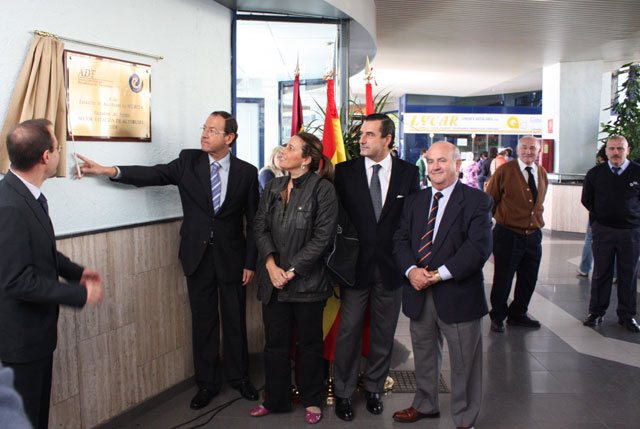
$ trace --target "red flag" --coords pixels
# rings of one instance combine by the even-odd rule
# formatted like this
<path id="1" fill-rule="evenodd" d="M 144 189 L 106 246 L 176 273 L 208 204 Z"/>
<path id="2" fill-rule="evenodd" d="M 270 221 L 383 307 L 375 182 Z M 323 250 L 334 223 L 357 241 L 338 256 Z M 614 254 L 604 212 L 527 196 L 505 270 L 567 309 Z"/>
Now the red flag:
<path id="1" fill-rule="evenodd" d="M 291 136 L 293 136 L 299 132 L 304 131 L 302 111 L 302 107 L 300 95 L 300 90 L 299 73 L 296 73 L 294 82 L 293 95 L 292 120 Z"/>
<path id="2" fill-rule="evenodd" d="M 367 116 L 371 114 L 375 113 L 375 109 L 374 104 L 372 92 L 372 86 L 370 82 L 366 82 L 366 114 Z"/>

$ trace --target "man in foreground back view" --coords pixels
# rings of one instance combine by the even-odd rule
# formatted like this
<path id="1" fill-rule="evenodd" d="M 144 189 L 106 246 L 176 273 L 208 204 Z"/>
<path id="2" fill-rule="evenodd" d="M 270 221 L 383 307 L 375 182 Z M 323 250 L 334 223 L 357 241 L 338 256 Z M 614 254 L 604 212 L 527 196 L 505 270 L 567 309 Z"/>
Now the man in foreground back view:
<path id="1" fill-rule="evenodd" d="M 48 422 L 53 356 L 57 341 L 57 323 L 59 304 L 78 307 L 99 304 L 103 298 L 102 279 L 98 272 L 86 269 L 72 262 L 56 249 L 54 230 L 48 214 L 48 203 L 40 189 L 44 181 L 55 174 L 60 157 L 60 146 L 55 136 L 51 122 L 45 119 L 36 119 L 23 122 L 11 129 L 7 137 L 7 148 L 12 167 L 0 184 L 0 285 L 0 359 L 4 365 L 13 369 L 15 387 L 22 397 L 26 413 L 35 428 L 47 428 Z M 64 277 L 70 283 L 61 283 L 58 276 Z"/>

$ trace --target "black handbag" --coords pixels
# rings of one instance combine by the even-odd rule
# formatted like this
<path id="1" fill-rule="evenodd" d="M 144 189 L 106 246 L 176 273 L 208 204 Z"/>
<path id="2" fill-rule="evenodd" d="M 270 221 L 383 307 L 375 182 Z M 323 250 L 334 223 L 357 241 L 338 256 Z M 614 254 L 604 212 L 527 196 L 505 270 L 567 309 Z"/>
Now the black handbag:
<path id="1" fill-rule="evenodd" d="M 348 287 L 354 287 L 356 280 L 356 267 L 359 251 L 359 241 L 356 228 L 351 222 L 346 211 L 338 200 L 339 213 L 335 236 L 332 244 L 330 244 L 325 258 L 325 262 L 333 282 Z"/>
<path id="2" fill-rule="evenodd" d="M 338 199 L 338 216 L 335 234 L 332 242 L 329 243 L 324 258 L 325 264 L 328 269 L 332 282 L 347 287 L 354 287 L 356 280 L 356 267 L 359 251 L 359 241 L 357 231 L 355 227 L 351 222 L 346 211 Z M 317 187 L 320 181 L 317 181 L 312 191 L 317 198 Z"/>

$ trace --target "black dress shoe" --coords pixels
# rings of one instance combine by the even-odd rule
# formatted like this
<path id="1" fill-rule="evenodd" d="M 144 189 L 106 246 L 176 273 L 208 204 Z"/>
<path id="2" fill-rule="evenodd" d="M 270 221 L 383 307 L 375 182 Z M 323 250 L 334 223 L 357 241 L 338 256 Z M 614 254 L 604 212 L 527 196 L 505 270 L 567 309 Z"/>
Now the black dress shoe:
<path id="1" fill-rule="evenodd" d="M 640 327 L 634 318 L 629 318 L 627 319 L 617 321 L 619 322 L 617 323 L 624 327 L 629 331 L 634 332 L 640 332 Z"/>
<path id="2" fill-rule="evenodd" d="M 383 406 L 380 394 L 376 392 L 371 392 L 365 391 L 366 403 L 366 407 L 368 411 L 372 414 L 377 415 L 381 414 L 383 411 Z"/>
<path id="3" fill-rule="evenodd" d="M 354 417 L 352 404 L 350 398 L 341 398 L 337 397 L 335 405 L 335 412 L 336 416 L 342 420 L 347 421 L 351 421 Z"/>
<path id="4" fill-rule="evenodd" d="M 531 318 L 526 314 L 525 315 L 508 317 L 507 324 L 514 326 L 520 326 L 530 328 L 540 328 L 541 326 L 540 322 L 536 320 Z"/>
<path id="5" fill-rule="evenodd" d="M 201 409 L 207 406 L 210 402 L 218 393 L 218 391 L 205 388 L 200 388 L 192 400 L 191 399 L 190 408 L 196 410 Z"/>
<path id="6" fill-rule="evenodd" d="M 492 320 L 491 323 L 491 328 L 490 326 L 491 331 L 500 333 L 504 332 L 504 323 L 501 321 L 496 320 Z"/>
<path id="7" fill-rule="evenodd" d="M 603 316 L 598 315 L 591 313 L 584 319 L 583 324 L 585 326 L 595 326 L 601 324 L 603 320 Z"/>
<path id="8" fill-rule="evenodd" d="M 248 400 L 253 401 L 257 400 L 259 397 L 258 393 L 254 386 L 253 386 L 249 380 L 244 380 L 231 386 L 231 387 L 240 392 L 241 396 Z"/>

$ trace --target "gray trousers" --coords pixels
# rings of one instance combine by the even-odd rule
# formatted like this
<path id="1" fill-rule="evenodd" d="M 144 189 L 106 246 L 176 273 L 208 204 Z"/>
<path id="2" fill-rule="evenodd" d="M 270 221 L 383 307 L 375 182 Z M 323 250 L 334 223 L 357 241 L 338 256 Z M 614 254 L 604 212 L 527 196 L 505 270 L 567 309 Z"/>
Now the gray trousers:
<path id="1" fill-rule="evenodd" d="M 437 315 L 431 290 L 427 289 L 424 309 L 419 318 L 409 322 L 414 356 L 417 390 L 412 407 L 423 413 L 432 413 L 439 412 L 438 384 L 442 361 L 443 335 L 447 340 L 450 356 L 452 389 L 451 400 L 451 408 L 454 422 L 456 426 L 472 427 L 475 423 L 480 410 L 482 395 L 482 348 L 481 319 L 462 323 L 446 324 Z"/>
<path id="2" fill-rule="evenodd" d="M 342 288 L 341 307 L 341 319 L 336 346 L 334 366 L 335 392 L 339 398 L 349 398 L 356 391 L 362 344 L 363 325 L 368 299 L 371 301 L 370 316 L 370 344 L 366 370 L 364 374 L 364 385 L 366 390 L 370 392 L 383 392 L 384 386 L 389 369 L 395 332 L 399 314 L 402 296 L 400 288 L 393 290 L 385 289 L 381 282 L 374 282 L 371 288 L 365 289 Z"/>

